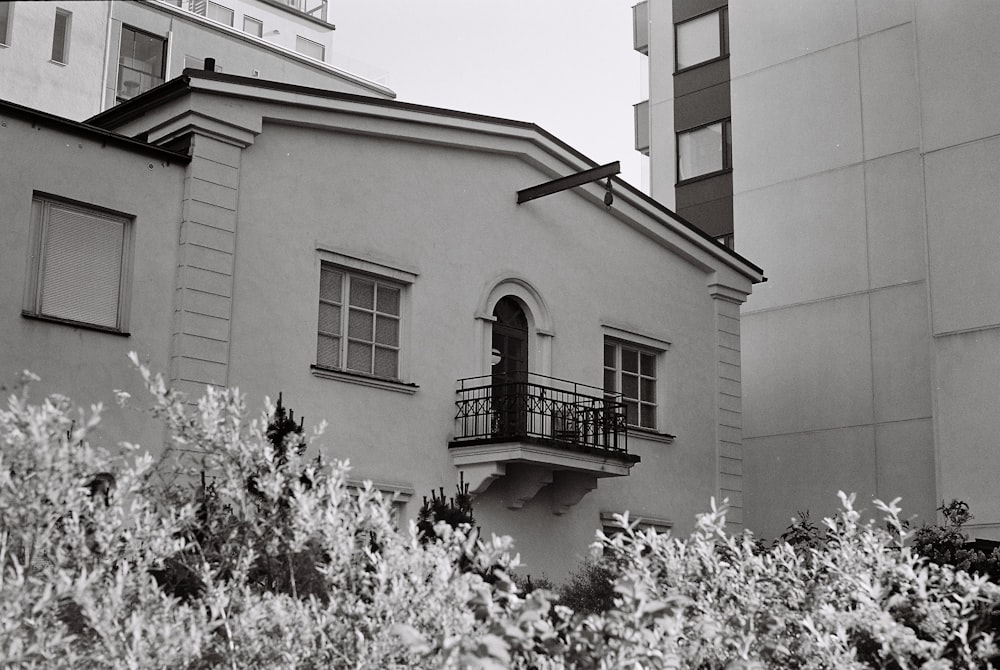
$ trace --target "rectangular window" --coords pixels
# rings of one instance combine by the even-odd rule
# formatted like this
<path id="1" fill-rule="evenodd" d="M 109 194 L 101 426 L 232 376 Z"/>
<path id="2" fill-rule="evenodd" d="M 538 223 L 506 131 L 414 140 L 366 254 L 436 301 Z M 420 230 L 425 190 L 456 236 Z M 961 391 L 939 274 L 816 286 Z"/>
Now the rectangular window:
<path id="1" fill-rule="evenodd" d="M 604 386 L 605 396 L 610 399 L 620 396 L 626 407 L 627 424 L 655 430 L 657 426 L 657 351 L 617 340 L 606 338 L 604 346 Z"/>
<path id="2" fill-rule="evenodd" d="M 55 16 L 52 51 L 51 60 L 63 64 L 68 63 L 70 43 L 72 12 L 57 8 Z"/>
<path id="3" fill-rule="evenodd" d="M 675 25 L 675 52 L 676 72 L 690 67 L 721 58 L 729 54 L 728 41 L 728 13 L 726 7 L 712 12 L 699 16 Z"/>
<path id="4" fill-rule="evenodd" d="M 132 222 L 129 217 L 38 196 L 32 202 L 32 251 L 25 293 L 24 314 L 95 326 L 116 331 L 125 331 L 126 279 L 128 275 L 130 239 Z"/>
<path id="5" fill-rule="evenodd" d="M 731 169 L 732 165 L 731 132 L 730 121 L 727 119 L 677 133 L 677 168 L 678 182 Z"/>
<path id="6" fill-rule="evenodd" d="M 243 31 L 248 34 L 255 36 L 259 38 L 262 37 L 263 31 L 263 25 L 262 21 L 256 19 L 248 16 L 244 16 L 243 23 Z"/>
<path id="7" fill-rule="evenodd" d="M 0 1 L 0 45 L 11 45 L 11 33 L 13 2 Z"/>
<path id="8" fill-rule="evenodd" d="M 307 39 L 300 36 L 296 36 L 296 45 L 295 50 L 301 54 L 322 61 L 325 59 L 325 49 L 324 45 Z"/>
<path id="9" fill-rule="evenodd" d="M 317 357 L 317 365 L 326 368 L 360 373 L 388 379 L 400 379 L 400 333 L 402 286 L 367 275 L 349 271 L 324 263 L 321 268 Z"/>
<path id="10" fill-rule="evenodd" d="M 207 3 L 205 16 L 210 19 L 229 26 L 233 26 L 234 20 L 234 14 L 233 10 L 219 4 L 209 1 Z"/>
<path id="11" fill-rule="evenodd" d="M 166 53 L 166 39 L 123 25 L 119 55 L 117 98 L 120 103 L 163 83 L 165 71 Z"/>

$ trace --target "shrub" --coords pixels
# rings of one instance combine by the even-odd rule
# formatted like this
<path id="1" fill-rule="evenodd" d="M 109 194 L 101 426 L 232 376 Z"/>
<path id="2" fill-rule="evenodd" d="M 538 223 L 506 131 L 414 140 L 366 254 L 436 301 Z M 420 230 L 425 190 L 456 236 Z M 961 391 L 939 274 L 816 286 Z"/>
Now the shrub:
<path id="1" fill-rule="evenodd" d="M 974 517 L 965 501 L 953 500 L 949 503 L 943 503 L 938 509 L 946 519 L 944 525 L 932 524 L 923 526 L 915 532 L 913 543 L 915 551 L 937 564 L 948 565 L 975 574 L 988 575 L 995 583 L 1000 577 L 1000 548 L 994 546 L 983 549 L 964 532 L 963 526 Z"/>
<path id="2" fill-rule="evenodd" d="M 614 606 L 615 591 L 614 584 L 618 575 L 616 570 L 608 561 L 601 558 L 592 558 L 585 561 L 570 575 L 568 579 L 558 590 L 558 603 L 569 608 L 578 614 L 584 615 L 604 613 Z"/>
<path id="3" fill-rule="evenodd" d="M 86 414 L 77 413 L 66 398 L 56 396 L 31 405 L 25 387 L 0 414 L 0 667 L 328 668 L 453 667 L 481 658 L 509 659 L 510 644 L 500 644 L 491 627 L 521 602 L 505 571 L 514 564 L 508 539 L 482 540 L 442 523 L 437 542 L 421 546 L 414 528 L 398 533 L 387 505 L 369 484 L 354 492 L 346 484 L 348 465 L 337 461 L 325 467 L 303 461 L 304 450 L 287 448 L 281 459 L 266 430 L 275 408 L 248 422 L 242 397 L 234 390 L 209 389 L 194 411 L 158 377 L 139 367 L 154 400 L 154 414 L 166 422 L 172 448 L 159 464 L 130 445 L 117 454 L 90 445 L 86 435 L 98 422 L 99 407 Z M 114 473 L 117 485 L 104 504 L 103 495 L 92 496 L 87 484 L 100 472 Z M 185 593 L 158 586 L 155 575 L 183 575 L 190 587 Z M 459 557 L 498 576 L 491 587 L 477 573 L 458 569 Z M 305 571 L 316 582 L 304 598 L 297 559 L 305 556 Z M 184 482 L 195 482 L 200 497 L 185 502 Z M 274 559 L 262 579 L 260 557 Z M 273 575 L 287 575 L 287 584 L 276 584 Z M 313 484 L 305 486 L 299 477 L 304 471 Z"/>
<path id="4" fill-rule="evenodd" d="M 751 535 L 727 535 L 724 508 L 702 515 L 689 539 L 639 531 L 621 516 L 622 535 L 600 538 L 594 549 L 611 562 L 584 568 L 581 591 L 590 592 L 613 582 L 613 606 L 566 608 L 545 588 L 522 594 L 510 576 L 517 563 L 509 538 L 482 539 L 468 524 L 440 521 L 432 528 L 436 540 L 424 543 L 413 522 L 405 533 L 394 529 L 389 508 L 369 484 L 354 492 L 346 485 L 347 463 L 306 461 L 305 455 L 317 432 L 308 439 L 289 429 L 278 443 L 267 437 L 275 407 L 248 421 L 242 398 L 236 390 L 209 389 L 195 409 L 140 365 L 158 417 L 166 423 L 173 448 L 159 464 L 130 444 L 114 452 L 91 445 L 86 437 L 98 420 L 99 408 L 80 413 L 59 395 L 31 405 L 25 388 L 11 398 L 0 418 L 0 667 L 35 668 L 688 668 L 984 668 L 998 651 L 989 629 L 990 615 L 1000 602 L 1000 589 L 985 578 L 927 561 L 911 550 L 896 504 L 879 505 L 887 527 L 862 522 L 848 495 L 838 518 L 825 520 L 825 543 L 796 549 L 784 541 L 763 550 Z M 185 592 L 163 575 L 173 575 L 190 587 Z"/>

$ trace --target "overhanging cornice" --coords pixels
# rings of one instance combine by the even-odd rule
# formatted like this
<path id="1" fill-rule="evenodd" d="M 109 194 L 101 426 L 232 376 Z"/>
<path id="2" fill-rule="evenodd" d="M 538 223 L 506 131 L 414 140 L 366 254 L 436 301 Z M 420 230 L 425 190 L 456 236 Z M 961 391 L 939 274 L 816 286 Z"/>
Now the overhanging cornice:
<path id="1" fill-rule="evenodd" d="M 262 120 L 427 143 L 506 154 L 520 158 L 551 179 L 600 167 L 593 161 L 535 124 L 384 99 L 211 72 L 186 70 L 183 76 L 92 118 L 88 122 L 114 129 L 128 123 L 133 130 L 142 125 L 141 116 L 184 93 L 236 98 L 244 103 L 218 113 L 256 114 Z M 618 177 L 610 177 L 615 189 L 614 205 L 607 213 L 707 272 L 716 272 L 720 265 L 753 284 L 765 280 L 762 269 L 722 245 L 689 222 Z M 574 187 L 570 190 L 604 210 L 605 185 L 594 183 Z M 245 104 L 249 101 L 264 103 L 259 109 Z"/>

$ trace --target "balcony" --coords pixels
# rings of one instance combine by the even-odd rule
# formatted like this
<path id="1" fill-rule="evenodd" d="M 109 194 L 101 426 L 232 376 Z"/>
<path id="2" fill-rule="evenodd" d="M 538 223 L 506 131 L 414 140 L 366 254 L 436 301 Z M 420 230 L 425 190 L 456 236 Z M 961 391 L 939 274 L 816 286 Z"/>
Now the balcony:
<path id="1" fill-rule="evenodd" d="M 645 155 L 649 156 L 650 146 L 650 118 L 649 99 L 633 105 L 634 113 L 634 124 L 635 150 L 640 152 Z"/>
<path id="2" fill-rule="evenodd" d="M 506 378 L 487 376 L 459 380 L 455 435 L 449 446 L 453 462 L 463 473 L 473 494 L 484 493 L 496 479 L 505 478 L 501 494 L 509 508 L 518 509 L 533 498 L 544 488 L 549 487 L 554 514 L 563 514 L 597 484 L 599 478 L 627 475 L 639 457 L 628 453 L 625 404 L 604 396 L 602 389 L 564 380 L 527 373 L 516 373 Z"/>
<path id="3" fill-rule="evenodd" d="M 643 54 L 648 54 L 649 42 L 649 5 L 648 0 L 640 2 L 633 6 L 633 49 Z"/>
<path id="4" fill-rule="evenodd" d="M 226 4 L 235 4 L 222 0 L 215 2 L 208 0 L 159 0 L 187 11 L 217 21 L 226 25 L 233 26 L 234 11 Z M 328 0 L 261 0 L 266 4 L 285 11 L 291 14 L 328 25 Z"/>

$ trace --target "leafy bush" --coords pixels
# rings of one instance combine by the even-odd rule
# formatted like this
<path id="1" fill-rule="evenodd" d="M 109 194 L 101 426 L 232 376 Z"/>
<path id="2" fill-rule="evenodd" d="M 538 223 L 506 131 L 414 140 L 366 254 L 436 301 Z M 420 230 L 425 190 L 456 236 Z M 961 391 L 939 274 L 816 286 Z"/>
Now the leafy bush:
<path id="1" fill-rule="evenodd" d="M 570 575 L 568 579 L 558 590 L 558 603 L 567 607 L 580 615 L 599 614 L 610 610 L 614 605 L 615 592 L 614 587 L 618 572 L 611 563 L 603 558 L 592 558 L 584 562 Z"/>
<path id="2" fill-rule="evenodd" d="M 127 444 L 116 454 L 87 442 L 100 408 L 81 414 L 59 395 L 31 405 L 25 389 L 11 398 L 0 419 L 0 667 L 35 668 L 734 668 L 983 668 L 997 655 L 989 618 L 1000 601 L 1000 587 L 948 565 L 931 563 L 912 552 L 896 504 L 878 504 L 887 526 L 863 523 L 849 496 L 838 518 L 825 520 L 825 542 L 796 549 L 785 541 L 762 549 L 751 535 L 727 536 L 723 508 L 702 515 L 689 539 L 638 531 L 622 516 L 624 532 L 594 545 L 611 563 L 594 563 L 582 572 L 583 591 L 611 585 L 613 607 L 557 604 L 551 590 L 522 593 L 509 575 L 517 564 L 509 538 L 482 539 L 468 524 L 436 523 L 433 541 L 422 542 L 414 522 L 403 533 L 394 528 L 389 508 L 370 484 L 355 492 L 346 485 L 347 465 L 305 460 L 312 441 L 289 429 L 278 440 L 268 439 L 268 421 L 278 414 L 273 406 L 250 422 L 238 391 L 210 389 L 193 410 L 159 378 L 139 366 L 154 401 L 154 413 L 167 424 L 171 448 L 159 463 Z"/>
<path id="3" fill-rule="evenodd" d="M 915 551 L 937 564 L 948 565 L 975 574 L 987 575 L 995 582 L 1000 580 L 1000 548 L 995 546 L 982 548 L 975 541 L 971 541 L 963 529 L 964 525 L 974 517 L 965 501 L 954 500 L 938 508 L 946 519 L 943 525 L 936 524 L 926 525 L 918 529 L 915 533 L 913 543 Z"/>
<path id="4" fill-rule="evenodd" d="M 355 492 L 346 485 L 347 464 L 337 462 L 325 467 L 303 461 L 304 449 L 286 449 L 282 459 L 266 433 L 273 409 L 248 422 L 242 397 L 236 391 L 210 389 L 194 411 L 158 377 L 139 367 L 155 402 L 153 413 L 167 423 L 172 448 L 159 464 L 130 445 L 117 455 L 89 444 L 86 434 L 98 423 L 99 407 L 86 414 L 77 413 L 65 398 L 56 396 L 31 405 L 26 389 L 11 398 L 0 418 L 0 667 L 278 668 L 455 667 L 477 657 L 503 653 L 510 645 L 497 644 L 488 627 L 510 609 L 504 597 L 515 590 L 504 571 L 513 564 L 508 540 L 479 541 L 458 529 L 438 528 L 439 541 L 420 546 L 414 527 L 407 533 L 396 532 L 388 506 L 369 484 Z M 118 485 L 107 498 L 91 495 L 87 484 L 100 472 L 114 473 Z M 186 574 L 195 586 L 182 593 L 159 587 L 155 576 Z M 458 569 L 458 557 L 466 557 L 478 571 L 492 570 L 499 577 L 491 587 L 475 573 Z M 184 482 L 198 482 L 202 472 L 208 475 L 199 497 L 185 503 Z M 298 559 L 315 582 L 303 595 Z M 284 585 L 261 576 L 287 575 Z M 306 487 L 299 477 L 304 471 L 312 484 Z M 273 561 L 261 571 L 262 555 Z"/>

